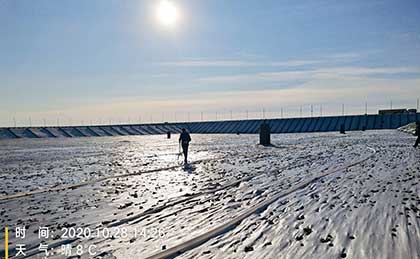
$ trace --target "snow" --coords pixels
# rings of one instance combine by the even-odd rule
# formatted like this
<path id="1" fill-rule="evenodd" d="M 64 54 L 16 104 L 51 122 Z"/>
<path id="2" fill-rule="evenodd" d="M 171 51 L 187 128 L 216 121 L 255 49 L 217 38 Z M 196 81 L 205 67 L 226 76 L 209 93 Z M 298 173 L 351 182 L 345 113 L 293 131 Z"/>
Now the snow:
<path id="1" fill-rule="evenodd" d="M 398 130 L 411 134 L 415 134 L 416 127 L 416 123 L 412 123 L 408 124 L 399 128 Z"/>
<path id="2" fill-rule="evenodd" d="M 49 226 L 55 238 L 47 241 L 50 245 L 67 239 L 72 245 L 95 246 L 100 258 L 145 258 L 187 242 L 235 219 L 258 204 L 277 196 L 281 196 L 262 209 L 257 210 L 232 227 L 181 254 L 179 258 L 414 258 L 420 258 L 420 150 L 412 148 L 415 138 L 400 131 L 384 130 L 380 131 L 352 132 L 345 135 L 334 133 L 286 134 L 272 136 L 273 147 L 256 146 L 258 135 L 192 135 L 190 167 L 182 167 L 176 137 L 169 140 L 164 136 L 132 136 L 68 139 L 45 139 L 5 140 L 0 147 L 0 207 L 1 225 L 7 225 L 11 228 L 24 225 L 28 228 L 25 243 L 32 246 L 39 245 L 37 226 Z M 109 227 L 115 235 L 117 228 L 127 230 L 127 237 L 97 237 L 73 239 L 61 238 L 62 226 L 87 227 L 93 230 Z M 17 193 L 44 190 L 86 182 L 91 181 L 88 185 L 12 199 L 6 199 Z M 18 240 L 12 235 L 10 247 L 14 248 Z M 59 249 L 55 249 L 51 258 L 60 258 Z M 43 258 L 39 252 L 31 258 Z M 333 172 L 319 179 L 326 172 Z M 296 188 L 309 181 L 308 185 Z M 280 195 L 291 190 L 289 195 Z M 90 258 L 85 252 L 82 257 Z"/>

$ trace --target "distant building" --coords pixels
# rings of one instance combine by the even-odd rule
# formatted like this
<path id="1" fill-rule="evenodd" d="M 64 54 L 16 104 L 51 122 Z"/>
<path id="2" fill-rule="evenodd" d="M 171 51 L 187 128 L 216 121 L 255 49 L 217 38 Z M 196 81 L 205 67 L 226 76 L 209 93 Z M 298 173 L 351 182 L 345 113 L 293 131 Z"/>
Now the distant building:
<path id="1" fill-rule="evenodd" d="M 379 110 L 379 115 L 396 114 L 402 114 L 411 113 L 415 113 L 418 111 L 415 109 L 386 109 L 384 110 Z"/>

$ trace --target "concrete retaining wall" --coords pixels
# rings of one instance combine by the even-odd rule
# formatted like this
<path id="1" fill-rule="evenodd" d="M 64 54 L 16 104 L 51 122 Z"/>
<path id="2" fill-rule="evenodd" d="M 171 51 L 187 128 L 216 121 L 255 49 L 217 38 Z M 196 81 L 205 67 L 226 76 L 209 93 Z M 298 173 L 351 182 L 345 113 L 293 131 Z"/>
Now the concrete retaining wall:
<path id="1" fill-rule="evenodd" d="M 262 120 L 237 120 L 235 121 L 218 121 L 171 123 L 149 124 L 119 125 L 84 126 L 62 127 L 32 127 L 0 128 L 0 139 L 29 138 L 35 138 L 68 137 L 68 138 L 81 137 L 116 136 L 139 135 L 148 135 L 165 134 L 169 131 L 172 133 L 179 133 L 183 127 L 187 129 L 192 133 L 205 134 L 229 134 L 244 133 L 253 134 L 257 133 Z M 270 125 L 272 133 L 291 133 L 320 132 L 339 131 L 340 125 L 344 124 L 346 131 L 389 129 L 395 129 L 413 122 L 420 120 L 420 113 L 413 114 L 367 115 L 336 116 L 324 117 L 300 118 L 274 119 L 266 119 L 267 123 Z"/>

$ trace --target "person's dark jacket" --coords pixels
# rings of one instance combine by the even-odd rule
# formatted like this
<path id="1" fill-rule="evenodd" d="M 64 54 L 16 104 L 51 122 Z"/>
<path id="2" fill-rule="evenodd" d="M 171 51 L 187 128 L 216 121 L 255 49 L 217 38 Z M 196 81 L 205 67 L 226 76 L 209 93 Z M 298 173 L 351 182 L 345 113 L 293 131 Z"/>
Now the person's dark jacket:
<path id="1" fill-rule="evenodd" d="M 420 136 L 420 124 L 416 124 L 415 136 Z"/>
<path id="2" fill-rule="evenodd" d="M 180 141 L 182 145 L 188 145 L 191 140 L 190 134 L 187 132 L 182 132 L 180 135 L 179 141 Z"/>

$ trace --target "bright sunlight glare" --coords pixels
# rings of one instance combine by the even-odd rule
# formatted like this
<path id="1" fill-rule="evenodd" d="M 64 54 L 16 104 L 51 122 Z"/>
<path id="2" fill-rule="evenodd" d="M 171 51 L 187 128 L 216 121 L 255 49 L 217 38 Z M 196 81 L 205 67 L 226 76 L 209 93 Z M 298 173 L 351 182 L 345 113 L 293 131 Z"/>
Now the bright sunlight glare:
<path id="1" fill-rule="evenodd" d="M 166 0 L 162 0 L 158 6 L 157 11 L 157 18 L 160 23 L 165 26 L 174 26 L 176 23 L 179 17 L 178 9 L 177 8 L 173 2 Z"/>

